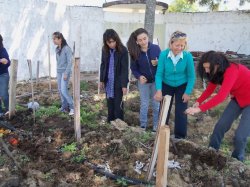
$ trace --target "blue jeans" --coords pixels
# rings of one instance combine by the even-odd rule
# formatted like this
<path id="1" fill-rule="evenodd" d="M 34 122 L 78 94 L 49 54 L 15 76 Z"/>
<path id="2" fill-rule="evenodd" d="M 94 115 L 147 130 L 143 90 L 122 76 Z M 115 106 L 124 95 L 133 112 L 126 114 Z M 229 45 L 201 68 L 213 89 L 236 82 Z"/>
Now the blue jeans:
<path id="1" fill-rule="evenodd" d="M 155 83 L 151 83 L 141 84 L 138 80 L 138 87 L 140 95 L 140 126 L 143 127 L 147 127 L 148 116 L 148 111 L 150 100 L 151 100 L 153 112 L 153 127 L 154 129 L 157 128 L 159 116 L 159 108 L 160 104 L 158 101 L 154 100 L 154 96 L 156 92 Z"/>
<path id="2" fill-rule="evenodd" d="M 2 101 L 3 101 L 5 109 L 7 112 L 9 109 L 9 96 L 8 92 L 9 82 L 9 74 L 7 73 L 3 73 L 5 74 L 1 74 L 0 77 L 0 99 L 1 97 L 0 102 L 0 113 L 2 113 L 3 112 L 2 107 Z"/>
<path id="3" fill-rule="evenodd" d="M 240 114 L 242 114 L 239 125 L 236 131 L 235 130 L 234 143 L 234 150 L 231 156 L 241 161 L 243 161 L 244 160 L 245 150 L 247 143 L 247 139 L 250 134 L 250 105 L 243 108 L 240 107 L 235 99 L 232 99 L 224 111 L 221 117 L 215 126 L 213 133 L 211 136 L 209 146 L 215 148 L 217 151 L 220 147 L 220 145 L 225 133 L 230 129 L 234 120 L 238 118 Z"/>
<path id="4" fill-rule="evenodd" d="M 187 108 L 188 103 L 187 102 L 185 103 L 183 102 L 182 97 L 185 92 L 187 84 L 186 83 L 177 87 L 173 87 L 163 83 L 162 86 L 162 94 L 163 96 L 168 95 L 172 96 L 171 100 L 167 117 L 166 122 L 166 124 L 168 124 L 170 116 L 170 115 L 174 97 L 175 99 L 175 125 L 174 130 L 175 138 L 180 138 L 178 139 L 185 138 L 186 138 L 187 134 L 187 116 L 185 113 L 185 111 Z"/>
<path id="5" fill-rule="evenodd" d="M 67 75 L 67 80 L 63 80 L 65 79 L 63 77 L 64 73 L 57 73 L 57 77 L 58 89 L 60 95 L 61 101 L 61 106 L 63 109 L 67 109 L 69 107 L 70 109 L 74 109 L 73 103 L 73 99 L 72 98 L 69 94 L 68 87 L 70 76 L 70 74 Z"/>

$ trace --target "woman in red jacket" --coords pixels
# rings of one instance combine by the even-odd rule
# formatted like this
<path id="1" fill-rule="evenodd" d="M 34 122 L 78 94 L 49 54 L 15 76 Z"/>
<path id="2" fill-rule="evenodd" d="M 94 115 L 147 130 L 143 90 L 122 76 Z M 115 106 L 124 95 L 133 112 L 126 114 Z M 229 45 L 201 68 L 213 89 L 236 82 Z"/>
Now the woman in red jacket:
<path id="1" fill-rule="evenodd" d="M 234 142 L 234 150 L 231 156 L 243 162 L 247 142 L 247 138 L 250 134 L 250 96 L 249 92 L 250 88 L 250 70 L 243 65 L 230 62 L 228 60 L 223 54 L 213 51 L 209 51 L 202 56 L 198 65 L 198 72 L 202 79 L 206 78 L 210 81 L 206 89 L 198 99 L 194 105 L 186 110 L 187 114 L 193 115 L 202 111 L 203 112 L 209 109 L 214 107 L 224 101 L 230 94 L 231 100 L 217 123 L 211 136 L 209 146 L 214 148 L 218 150 L 225 133 L 230 129 L 234 120 L 238 118 L 241 113 L 241 117 L 239 125 L 235 133 Z M 221 86 L 217 94 L 212 98 L 205 101 L 214 91 L 217 85 L 222 85 Z"/>

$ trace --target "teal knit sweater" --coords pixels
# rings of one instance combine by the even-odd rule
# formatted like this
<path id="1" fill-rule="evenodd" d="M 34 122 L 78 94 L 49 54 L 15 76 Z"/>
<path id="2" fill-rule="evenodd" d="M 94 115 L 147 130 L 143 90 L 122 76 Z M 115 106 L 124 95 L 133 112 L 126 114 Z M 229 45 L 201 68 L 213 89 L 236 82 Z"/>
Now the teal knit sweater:
<path id="1" fill-rule="evenodd" d="M 193 58 L 190 52 L 184 51 L 183 52 L 183 59 L 182 57 L 174 67 L 174 65 L 170 57 L 168 57 L 168 56 L 170 49 L 165 49 L 167 50 L 162 51 L 158 60 L 158 65 L 156 75 L 155 77 L 156 87 L 157 90 L 162 90 L 162 83 L 164 83 L 168 85 L 173 87 L 177 87 L 185 83 L 187 83 L 187 88 L 186 86 L 185 94 L 191 95 L 195 82 L 195 70 L 194 65 Z"/>

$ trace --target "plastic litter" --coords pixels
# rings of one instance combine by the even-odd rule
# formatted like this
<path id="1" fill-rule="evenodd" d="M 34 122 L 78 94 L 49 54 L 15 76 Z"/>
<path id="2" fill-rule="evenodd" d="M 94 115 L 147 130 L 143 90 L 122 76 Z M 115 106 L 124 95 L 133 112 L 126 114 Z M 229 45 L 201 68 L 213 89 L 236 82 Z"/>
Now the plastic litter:
<path id="1" fill-rule="evenodd" d="M 39 108 L 39 103 L 37 102 L 32 103 L 34 102 L 32 102 L 30 102 L 27 104 L 28 108 L 29 109 L 38 110 Z"/>
<path id="2" fill-rule="evenodd" d="M 141 162 L 137 161 L 136 160 L 136 164 L 134 170 L 139 174 L 141 174 L 141 171 L 145 164 Z"/>
<path id="3" fill-rule="evenodd" d="M 176 161 L 172 160 L 169 160 L 168 163 L 168 168 L 172 169 L 177 168 L 177 169 L 181 169 L 180 163 Z"/>

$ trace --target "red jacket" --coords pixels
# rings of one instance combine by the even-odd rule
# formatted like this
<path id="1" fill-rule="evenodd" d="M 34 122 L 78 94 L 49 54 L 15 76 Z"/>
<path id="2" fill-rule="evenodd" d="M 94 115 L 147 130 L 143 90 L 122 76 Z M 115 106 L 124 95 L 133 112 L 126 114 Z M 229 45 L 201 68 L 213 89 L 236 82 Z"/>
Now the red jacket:
<path id="1" fill-rule="evenodd" d="M 244 108 L 245 107 L 249 105 L 250 105 L 250 70 L 246 67 L 244 65 L 231 63 L 230 67 L 227 68 L 224 74 L 224 79 L 220 88 L 217 94 L 213 97 L 203 104 L 200 104 L 204 101 L 212 94 L 217 86 L 217 85 L 210 82 L 209 83 L 206 89 L 202 94 L 197 100 L 197 103 L 198 101 L 200 105 L 199 107 L 203 112 L 209 109 L 214 107 L 225 100 L 230 93 L 231 97 L 236 99 L 240 107 Z"/>

